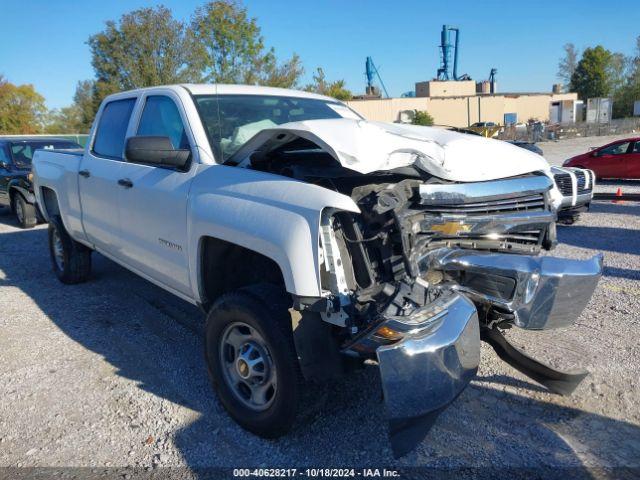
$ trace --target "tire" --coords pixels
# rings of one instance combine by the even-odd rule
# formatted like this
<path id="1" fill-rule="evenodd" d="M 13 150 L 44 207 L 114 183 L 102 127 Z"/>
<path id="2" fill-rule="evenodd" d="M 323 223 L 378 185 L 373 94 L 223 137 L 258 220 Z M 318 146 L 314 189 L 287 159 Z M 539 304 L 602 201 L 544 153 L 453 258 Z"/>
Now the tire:
<path id="1" fill-rule="evenodd" d="M 20 227 L 24 229 L 29 228 L 33 228 L 37 223 L 35 206 L 27 202 L 25 198 L 20 193 L 16 193 L 13 198 L 13 210 L 15 213 Z"/>
<path id="2" fill-rule="evenodd" d="M 225 294 L 218 299 L 211 308 L 207 318 L 205 334 L 205 357 L 211 382 L 222 404 L 233 419 L 246 430 L 265 438 L 276 438 L 288 432 L 295 422 L 302 393 L 302 380 L 292 336 L 290 315 L 288 309 L 291 300 L 283 289 L 270 285 L 256 285 Z M 245 371 L 246 380 L 242 378 L 243 372 L 241 366 L 245 353 L 254 348 L 260 351 L 257 366 L 263 359 L 263 375 L 254 377 Z M 247 385 L 254 385 L 255 391 L 265 391 L 264 395 L 255 395 L 260 401 L 254 402 L 253 390 Z M 230 335 L 241 340 L 232 342 Z"/>
<path id="3" fill-rule="evenodd" d="M 75 284 L 83 282 L 89 278 L 91 271 L 91 255 L 92 251 L 87 247 L 77 242 L 70 237 L 65 228 L 59 216 L 51 218 L 48 229 L 49 247 L 53 270 L 56 275 L 61 282 L 67 284 Z"/>

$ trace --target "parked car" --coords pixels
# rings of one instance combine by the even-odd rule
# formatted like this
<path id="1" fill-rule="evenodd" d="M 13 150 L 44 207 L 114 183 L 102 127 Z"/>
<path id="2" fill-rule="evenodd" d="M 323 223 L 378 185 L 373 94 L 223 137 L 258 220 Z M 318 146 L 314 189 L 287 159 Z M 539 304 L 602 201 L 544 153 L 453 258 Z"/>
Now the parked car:
<path id="1" fill-rule="evenodd" d="M 518 141 L 514 140 L 512 141 L 508 141 L 508 143 L 512 143 L 511 144 L 525 149 L 542 156 L 543 152 L 541 148 L 537 146 L 534 142 Z"/>
<path id="2" fill-rule="evenodd" d="M 567 224 L 572 224 L 579 219 L 580 212 L 588 211 L 592 200 L 596 177 L 594 172 L 586 169 L 552 166 L 551 168 L 554 178 L 557 187 L 562 194 L 563 198 L 557 213 L 559 222 Z"/>
<path id="3" fill-rule="evenodd" d="M 586 168 L 594 171 L 598 179 L 607 178 L 634 179 L 640 179 L 640 137 L 614 141 L 604 146 L 593 149 L 589 152 L 570 158 L 563 163 L 563 167 L 571 167 Z"/>
<path id="4" fill-rule="evenodd" d="M 205 355 L 213 386 L 226 410 L 243 427 L 266 438 L 282 435 L 293 425 L 306 380 L 322 381 L 345 373 L 355 362 L 379 365 L 393 453 L 403 455 L 424 437 L 438 415 L 472 381 L 479 364 L 481 338 L 491 344 L 503 359 L 555 392 L 569 394 L 586 375 L 557 372 L 512 346 L 500 331 L 513 326 L 536 330 L 572 325 L 589 300 L 602 272 L 602 255 L 584 261 L 536 255 L 556 245 L 555 208 L 563 200 L 544 158 L 509 144 L 439 128 L 367 122 L 346 105 L 328 97 L 293 90 L 231 85 L 181 85 L 142 89 L 108 96 L 100 107 L 84 153 L 38 150 L 34 159 L 35 194 L 49 225 L 49 246 L 54 274 L 65 284 L 88 280 L 94 250 L 206 311 Z"/>
<path id="5" fill-rule="evenodd" d="M 494 122 L 476 122 L 472 124 L 471 127 L 479 127 L 483 128 L 488 127 L 495 127 L 500 126 Z"/>
<path id="6" fill-rule="evenodd" d="M 31 163 L 34 152 L 38 149 L 83 149 L 79 144 L 62 139 L 45 139 L 41 137 L 30 137 L 19 136 L 15 137 L 0 137 L 0 206 L 10 207 L 22 228 L 30 228 L 37 224 L 38 217 L 31 179 Z"/>

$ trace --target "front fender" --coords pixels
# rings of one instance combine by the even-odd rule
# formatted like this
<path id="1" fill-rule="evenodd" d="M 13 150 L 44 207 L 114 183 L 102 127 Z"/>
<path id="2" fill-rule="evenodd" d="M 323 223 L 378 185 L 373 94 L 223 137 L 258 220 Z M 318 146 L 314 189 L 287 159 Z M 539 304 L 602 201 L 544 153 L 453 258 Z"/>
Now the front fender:
<path id="1" fill-rule="evenodd" d="M 284 177 L 237 167 L 201 165 L 193 181 L 189 203 L 189 231 L 191 285 L 198 286 L 200 276 L 199 249 L 203 237 L 213 237 L 233 243 L 261 254 L 275 261 L 279 266 L 283 275 L 287 291 L 298 296 L 320 296 L 319 261 L 319 227 L 322 210 L 329 207 L 359 213 L 358 207 L 351 198 L 321 187 Z M 202 299 L 204 295 L 198 290 L 195 298 Z"/>
<path id="2" fill-rule="evenodd" d="M 34 193 L 29 191 L 27 186 L 23 180 L 18 179 L 13 181 L 9 185 L 8 190 L 10 194 L 12 190 L 20 193 L 24 197 L 26 201 L 32 204 L 35 204 L 36 200 Z"/>

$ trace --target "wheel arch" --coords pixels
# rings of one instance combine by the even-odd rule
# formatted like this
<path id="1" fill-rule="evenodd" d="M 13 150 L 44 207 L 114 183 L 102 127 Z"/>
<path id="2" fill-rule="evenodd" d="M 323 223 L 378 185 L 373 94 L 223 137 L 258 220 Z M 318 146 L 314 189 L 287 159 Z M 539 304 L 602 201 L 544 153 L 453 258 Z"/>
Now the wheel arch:
<path id="1" fill-rule="evenodd" d="M 287 287 L 283 270 L 276 260 L 264 254 L 230 241 L 211 236 L 204 236 L 200 238 L 198 252 L 198 287 L 200 295 L 200 302 L 206 311 L 220 295 L 254 284 L 261 283 L 267 283 L 280 286 L 284 289 Z"/>
<path id="2" fill-rule="evenodd" d="M 57 196 L 56 192 L 52 189 L 48 187 L 41 187 L 41 202 L 39 202 L 39 207 L 42 214 L 44 218 L 48 221 L 54 216 L 60 215 L 60 210 Z"/>

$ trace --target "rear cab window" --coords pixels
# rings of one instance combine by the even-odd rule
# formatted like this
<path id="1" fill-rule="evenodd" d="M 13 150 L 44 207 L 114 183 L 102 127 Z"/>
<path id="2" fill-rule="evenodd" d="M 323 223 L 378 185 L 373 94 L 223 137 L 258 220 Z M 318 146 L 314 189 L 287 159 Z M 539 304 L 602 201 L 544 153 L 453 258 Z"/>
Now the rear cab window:
<path id="1" fill-rule="evenodd" d="M 137 98 L 128 98 L 126 99 L 110 101 L 104 106 L 94 138 L 92 152 L 97 156 L 117 160 L 122 160 L 126 135 L 130 118 Z"/>
<path id="2" fill-rule="evenodd" d="M 26 169 L 31 168 L 31 164 L 35 151 L 39 149 L 51 150 L 54 149 L 81 149 L 82 147 L 78 144 L 74 142 L 57 140 L 39 140 L 35 141 L 23 141 L 12 143 L 10 149 L 13 160 L 16 167 Z"/>

